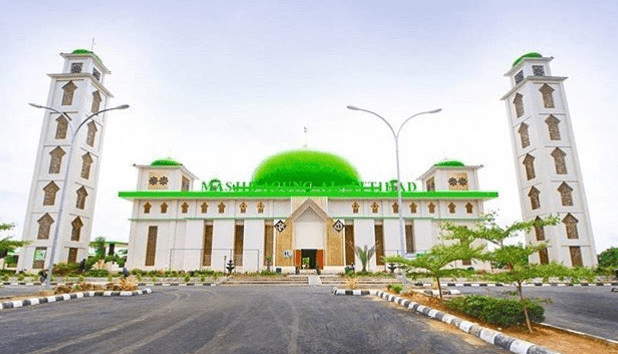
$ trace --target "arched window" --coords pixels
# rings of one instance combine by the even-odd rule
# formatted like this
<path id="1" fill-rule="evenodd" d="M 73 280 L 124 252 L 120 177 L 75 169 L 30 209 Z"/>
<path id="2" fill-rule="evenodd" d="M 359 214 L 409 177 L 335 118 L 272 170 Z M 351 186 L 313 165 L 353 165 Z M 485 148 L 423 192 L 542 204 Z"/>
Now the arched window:
<path id="1" fill-rule="evenodd" d="M 550 140 L 558 141 L 561 140 L 560 132 L 559 127 L 560 120 L 558 120 L 555 116 L 551 115 L 544 121 L 547 125 L 549 133 Z"/>
<path id="2" fill-rule="evenodd" d="M 467 203 L 465 207 L 468 214 L 472 214 L 473 212 L 473 205 L 471 203 Z"/>
<path id="3" fill-rule="evenodd" d="M 548 264 L 549 262 L 549 260 L 547 248 L 542 248 L 544 249 L 539 250 L 539 256 L 541 265 L 542 264 Z"/>
<path id="4" fill-rule="evenodd" d="M 449 203 L 448 207 L 449 211 L 449 213 L 454 214 L 456 211 L 456 206 L 453 202 Z"/>
<path id="5" fill-rule="evenodd" d="M 93 147 L 94 146 L 95 138 L 96 133 L 98 129 L 97 130 L 96 124 L 94 121 L 90 121 L 87 125 L 88 130 L 87 131 L 87 137 L 86 142 L 89 146 Z"/>
<path id="6" fill-rule="evenodd" d="M 62 105 L 71 105 L 73 100 L 74 92 L 76 90 L 77 86 L 71 81 L 68 82 L 68 83 L 63 86 L 62 85 L 63 94 L 62 101 Z"/>
<path id="7" fill-rule="evenodd" d="M 89 179 L 89 176 L 91 167 L 93 160 L 90 154 L 91 153 L 87 153 L 82 156 L 82 160 L 81 177 L 85 179 Z"/>
<path id="8" fill-rule="evenodd" d="M 264 212 L 264 208 L 265 206 L 263 202 L 259 202 L 257 205 L 257 209 L 258 213 L 262 213 Z"/>
<path id="9" fill-rule="evenodd" d="M 555 166 L 555 170 L 557 174 L 567 174 L 567 171 L 565 159 L 566 153 L 560 149 L 556 148 L 552 151 L 551 155 L 554 159 Z"/>
<path id="10" fill-rule="evenodd" d="M 57 124 L 56 128 L 55 139 L 65 139 L 67 134 L 68 126 L 69 123 L 67 119 L 63 116 L 59 116 L 56 120 Z"/>
<path id="11" fill-rule="evenodd" d="M 521 143 L 521 147 L 524 148 L 530 145 L 529 133 L 528 130 L 529 126 L 525 123 L 521 123 L 518 132 L 520 136 Z"/>
<path id="12" fill-rule="evenodd" d="M 524 168 L 525 166 L 527 180 L 530 180 L 535 178 L 534 159 L 535 159 L 532 155 L 528 154 L 527 153 L 523 161 Z"/>
<path id="13" fill-rule="evenodd" d="M 569 213 L 568 213 L 562 221 L 564 224 L 566 229 L 567 239 L 578 239 L 578 231 L 577 226 L 578 220 L 574 216 Z"/>
<path id="14" fill-rule="evenodd" d="M 428 205 L 429 214 L 430 213 L 435 213 L 435 204 L 432 202 L 431 201 Z"/>
<path id="15" fill-rule="evenodd" d="M 91 112 L 94 113 L 98 112 L 100 109 L 100 104 L 102 100 L 101 96 L 99 92 L 100 91 L 94 91 L 92 94 L 93 97 L 92 100 Z"/>
<path id="16" fill-rule="evenodd" d="M 354 214 L 355 214 L 359 213 L 359 209 L 360 205 L 356 202 L 355 201 L 352 205 L 352 210 Z"/>
<path id="17" fill-rule="evenodd" d="M 207 213 L 208 209 L 208 204 L 205 202 L 203 202 L 200 207 L 201 207 L 201 213 Z"/>
<path id="18" fill-rule="evenodd" d="M 410 205 L 410 212 L 412 213 L 416 213 L 417 211 L 417 204 L 413 202 Z"/>
<path id="19" fill-rule="evenodd" d="M 535 225 L 534 228 L 537 242 L 538 241 L 544 241 L 545 239 L 544 227 L 539 225 Z M 535 221 L 540 223 L 541 222 L 541 218 L 537 216 L 535 220 Z"/>
<path id="20" fill-rule="evenodd" d="M 562 206 L 573 206 L 572 192 L 573 190 L 569 185 L 564 182 L 558 187 L 558 192 L 560 193 Z"/>
<path id="21" fill-rule="evenodd" d="M 151 208 L 151 204 L 148 202 L 146 202 L 143 206 L 143 210 L 144 214 L 146 214 L 150 213 Z"/>
<path id="22" fill-rule="evenodd" d="M 42 217 L 37 220 L 39 227 L 38 232 L 37 239 L 49 239 L 49 237 L 51 226 L 54 222 L 53 218 L 47 213 L 45 213 Z"/>
<path id="23" fill-rule="evenodd" d="M 372 213 L 374 213 L 375 214 L 379 212 L 379 205 L 375 202 L 371 205 Z"/>
<path id="24" fill-rule="evenodd" d="M 523 95 L 517 93 L 514 98 L 513 102 L 515 107 L 516 115 L 518 118 L 524 115 Z"/>
<path id="25" fill-rule="evenodd" d="M 62 160 L 63 156 L 67 153 L 60 147 L 57 147 L 51 151 L 49 153 L 51 157 L 49 169 L 49 173 L 52 174 L 57 174 L 60 172 Z"/>
<path id="26" fill-rule="evenodd" d="M 225 212 L 225 203 L 224 205 L 221 201 L 218 206 L 218 211 L 221 215 L 222 214 Z"/>
<path id="27" fill-rule="evenodd" d="M 393 203 L 392 205 L 392 209 L 393 213 L 399 213 L 399 207 L 398 203 Z"/>
<path id="28" fill-rule="evenodd" d="M 533 210 L 536 209 L 540 208 L 540 200 L 539 196 L 540 192 L 537 188 L 533 187 L 531 187 L 530 191 L 528 194 L 531 203 L 531 207 Z"/>
<path id="29" fill-rule="evenodd" d="M 52 181 L 49 183 L 43 188 L 44 192 L 44 196 L 43 205 L 50 205 L 50 206 L 55 204 L 55 198 L 59 188 L 55 183 L 55 182 Z"/>
<path id="30" fill-rule="evenodd" d="M 168 205 L 164 202 L 163 202 L 160 207 L 160 212 L 163 213 L 167 213 L 168 207 Z"/>
<path id="31" fill-rule="evenodd" d="M 80 239 L 81 229 L 83 225 L 83 223 L 80 218 L 81 217 L 77 217 L 71 222 L 72 228 L 71 237 L 71 241 L 79 241 Z"/>
<path id="32" fill-rule="evenodd" d="M 553 92 L 554 90 L 550 85 L 544 84 L 539 90 L 542 94 L 543 101 L 545 109 L 546 108 L 554 108 Z"/>
<path id="33" fill-rule="evenodd" d="M 86 198 L 88 194 L 85 188 L 82 185 L 76 192 L 77 196 L 76 201 L 76 208 L 81 209 L 85 209 Z"/>
<path id="34" fill-rule="evenodd" d="M 246 213 L 247 209 L 247 204 L 244 202 L 243 202 L 239 205 L 240 213 Z"/>
<path id="35" fill-rule="evenodd" d="M 185 202 L 181 205 L 181 212 L 185 214 L 188 212 L 189 205 Z"/>

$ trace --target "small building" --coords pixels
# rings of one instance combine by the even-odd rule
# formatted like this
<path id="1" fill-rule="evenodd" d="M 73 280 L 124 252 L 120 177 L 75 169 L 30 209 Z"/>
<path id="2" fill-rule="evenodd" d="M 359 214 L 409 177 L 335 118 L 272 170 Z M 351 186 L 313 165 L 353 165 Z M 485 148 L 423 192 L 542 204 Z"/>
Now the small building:
<path id="1" fill-rule="evenodd" d="M 419 178 L 421 186 L 411 182 L 401 182 L 402 206 L 398 205 L 397 181 L 363 182 L 355 168 L 343 158 L 329 153 L 307 150 L 295 150 L 281 153 L 268 158 L 257 167 L 250 182 L 223 182 L 215 178 L 196 187 L 197 179 L 184 165 L 171 159 L 158 160 L 148 165 L 138 165 L 137 190 L 120 192 L 118 196 L 133 201 L 127 267 L 148 270 L 188 270 L 207 269 L 222 270 L 231 259 L 239 272 L 261 271 L 270 265 L 284 272 L 293 272 L 296 267 L 318 268 L 338 273 L 351 264 L 360 270 L 361 264 L 354 251 L 354 247 L 375 246 L 376 254 L 369 262 L 369 271 L 384 270 L 383 256 L 405 253 L 408 258 L 424 252 L 439 241 L 440 225 L 444 221 L 473 226 L 484 212 L 483 201 L 497 197 L 498 192 L 480 191 L 477 172 L 481 166 L 469 166 L 457 161 L 443 161 L 432 166 Z M 482 268 L 489 265 L 457 262 L 454 266 Z M 399 215 L 400 210 L 404 221 L 404 233 L 400 232 Z"/>

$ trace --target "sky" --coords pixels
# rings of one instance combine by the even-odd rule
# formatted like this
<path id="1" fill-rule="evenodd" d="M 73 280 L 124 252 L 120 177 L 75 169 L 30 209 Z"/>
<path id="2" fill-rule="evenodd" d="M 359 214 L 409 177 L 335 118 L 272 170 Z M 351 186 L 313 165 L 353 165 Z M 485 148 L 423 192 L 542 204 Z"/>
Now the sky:
<path id="1" fill-rule="evenodd" d="M 553 76 L 567 76 L 565 87 L 598 252 L 618 244 L 618 219 L 614 215 L 618 193 L 614 179 L 618 174 L 618 124 L 615 101 L 618 96 L 618 40 L 618 2 L 612 1 L 310 1 L 112 1 L 79 3 L 62 1 L 0 1 L 0 188 L 0 222 L 15 222 L 14 236 L 21 237 L 42 121 L 44 114 L 27 103 L 46 103 L 50 81 L 48 74 L 61 72 L 64 59 L 57 54 L 79 48 L 89 49 L 95 37 L 94 50 L 112 72 L 104 84 L 115 96 L 110 105 L 130 104 L 130 109 L 108 113 L 92 237 L 103 236 L 112 240 L 128 240 L 131 202 L 118 198 L 118 192 L 136 189 L 137 171 L 132 164 L 147 164 L 158 158 L 173 157 L 204 181 L 216 178 L 226 181 L 248 181 L 260 161 L 276 152 L 303 147 L 332 152 L 350 160 L 365 181 L 386 181 L 395 177 L 394 143 L 387 126 L 373 116 L 345 109 L 348 104 L 378 112 L 396 126 L 417 112 L 441 108 L 441 113 L 415 118 L 405 125 L 400 139 L 402 180 L 413 181 L 434 163 L 447 158 L 485 167 L 479 171 L 481 189 L 499 192 L 499 198 L 486 203 L 485 209 L 496 211 L 502 225 L 522 219 L 505 105 L 500 99 L 511 87 L 505 75 L 516 58 L 530 50 L 555 59 L 550 63 Z"/>

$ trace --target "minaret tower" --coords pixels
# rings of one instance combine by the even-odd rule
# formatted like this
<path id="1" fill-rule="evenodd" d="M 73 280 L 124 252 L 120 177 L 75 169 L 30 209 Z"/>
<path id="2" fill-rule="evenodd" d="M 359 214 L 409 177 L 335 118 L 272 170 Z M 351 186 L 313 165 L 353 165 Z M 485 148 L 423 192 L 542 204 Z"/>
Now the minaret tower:
<path id="1" fill-rule="evenodd" d="M 512 67 L 505 75 L 511 79 L 511 88 L 507 94 L 502 97 L 506 104 L 523 218 L 529 220 L 555 215 L 559 216 L 560 222 L 556 226 L 538 227 L 526 235 L 526 242 L 534 244 L 544 241 L 548 243 L 548 248 L 530 257 L 531 263 L 544 263 L 556 261 L 568 266 L 593 266 L 597 264 L 596 252 L 581 172 L 563 83 L 566 77 L 552 76 L 549 64 L 553 57 L 543 57 L 537 53 L 528 53 L 516 60 Z"/>
<path id="2" fill-rule="evenodd" d="M 112 95 L 104 86 L 105 76 L 110 73 L 98 56 L 88 50 L 79 49 L 69 53 L 60 53 L 65 60 L 62 73 L 50 74 L 51 83 L 46 106 L 66 114 L 66 116 L 48 109 L 45 110 L 24 226 L 23 240 L 32 241 L 29 245 L 23 248 L 19 259 L 18 270 L 48 268 L 53 236 L 56 228 L 60 228 L 53 262 L 78 262 L 87 257 L 91 232 L 106 118 L 103 113 L 86 123 L 78 132 L 72 150 L 70 146 L 73 136 L 73 129 L 93 113 L 105 109 Z M 67 188 L 63 205 L 61 205 L 63 188 Z M 62 220 L 58 220 L 59 212 L 62 207 Z M 64 179 L 68 169 L 68 179 Z"/>

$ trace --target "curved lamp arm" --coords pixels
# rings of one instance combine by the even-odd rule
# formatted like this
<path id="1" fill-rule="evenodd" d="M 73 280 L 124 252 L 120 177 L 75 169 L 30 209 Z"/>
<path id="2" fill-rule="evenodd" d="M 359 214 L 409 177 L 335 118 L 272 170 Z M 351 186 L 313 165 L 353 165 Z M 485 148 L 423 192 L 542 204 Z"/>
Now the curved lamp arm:
<path id="1" fill-rule="evenodd" d="M 347 108 L 351 110 L 356 110 L 361 111 L 372 114 L 380 119 L 385 123 L 386 123 L 395 138 L 397 138 L 398 134 L 397 133 L 396 134 L 394 129 L 391 125 L 387 120 L 378 114 L 372 111 L 364 109 L 359 108 L 354 106 L 348 105 Z"/>

